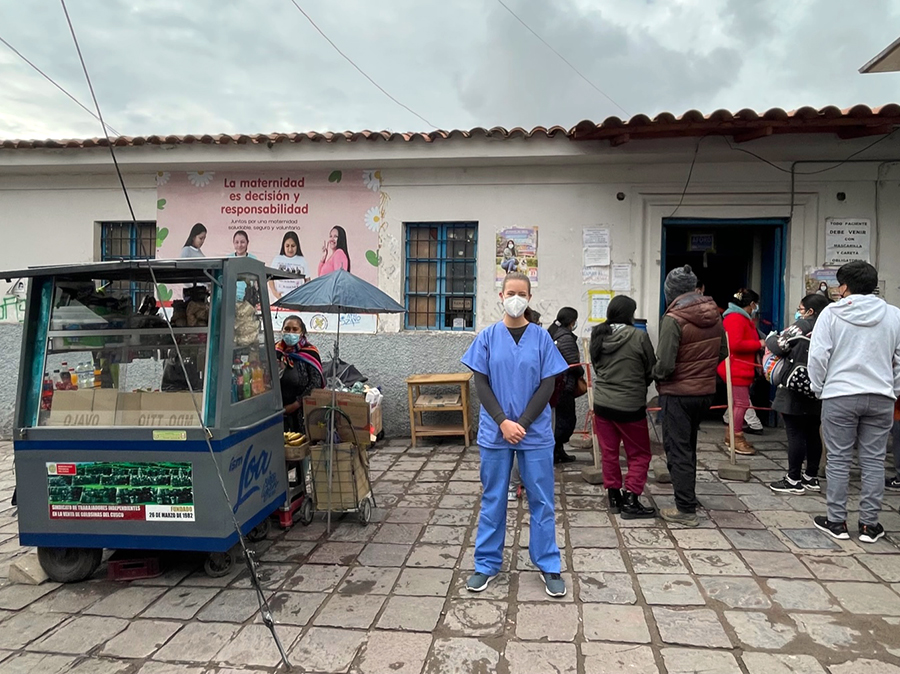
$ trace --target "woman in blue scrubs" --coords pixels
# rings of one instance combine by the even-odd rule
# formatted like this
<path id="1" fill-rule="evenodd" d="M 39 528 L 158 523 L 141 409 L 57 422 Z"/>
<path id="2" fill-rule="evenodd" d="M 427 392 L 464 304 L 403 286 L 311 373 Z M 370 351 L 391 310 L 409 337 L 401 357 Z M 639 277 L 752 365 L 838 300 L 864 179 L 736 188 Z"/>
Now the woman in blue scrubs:
<path id="1" fill-rule="evenodd" d="M 554 440 L 549 403 L 557 375 L 568 370 L 568 365 L 546 331 L 528 321 L 527 314 L 532 288 L 528 277 L 518 272 L 511 272 L 504 279 L 500 296 L 503 304 L 504 319 L 480 332 L 461 360 L 474 372 L 476 390 L 482 403 L 478 435 L 481 463 L 482 500 L 475 551 L 475 573 L 467 580 L 467 590 L 481 592 L 500 571 L 506 530 L 507 496 L 513 457 L 516 456 L 531 515 L 529 552 L 532 562 L 540 570 L 548 595 L 556 597 L 566 596 L 566 586 L 560 574 L 560 552 L 556 542 L 554 506 Z"/>

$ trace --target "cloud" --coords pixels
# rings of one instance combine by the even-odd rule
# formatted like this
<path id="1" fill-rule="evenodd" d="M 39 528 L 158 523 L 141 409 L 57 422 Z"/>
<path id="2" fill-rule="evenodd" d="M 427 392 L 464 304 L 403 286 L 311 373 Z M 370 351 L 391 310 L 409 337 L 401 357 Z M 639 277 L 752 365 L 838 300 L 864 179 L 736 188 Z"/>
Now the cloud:
<path id="1" fill-rule="evenodd" d="M 623 3 L 618 0 L 503 0 L 591 80 L 631 114 L 701 110 L 835 105 L 880 104 L 894 100 L 899 75 L 858 75 L 856 69 L 893 40 L 900 7 L 886 0 L 850 4 L 839 0 L 759 0 L 648 0 Z M 218 133 L 360 129 L 425 130 L 426 124 L 388 99 L 333 50 L 288 0 L 259 0 L 253 4 L 231 0 L 159 0 L 150 4 L 137 0 L 67 0 L 106 120 L 125 134 Z M 377 4 L 360 0 L 302 0 L 303 7 L 336 44 L 387 91 L 439 127 L 564 125 L 625 115 L 563 63 L 495 0 L 450 0 L 440 3 L 400 0 Z M 99 135 L 99 124 L 4 48 L 0 46 L 0 137 L 79 137 Z M 88 106 L 90 97 L 60 8 L 56 0 L 0 0 L 0 34 Z"/>

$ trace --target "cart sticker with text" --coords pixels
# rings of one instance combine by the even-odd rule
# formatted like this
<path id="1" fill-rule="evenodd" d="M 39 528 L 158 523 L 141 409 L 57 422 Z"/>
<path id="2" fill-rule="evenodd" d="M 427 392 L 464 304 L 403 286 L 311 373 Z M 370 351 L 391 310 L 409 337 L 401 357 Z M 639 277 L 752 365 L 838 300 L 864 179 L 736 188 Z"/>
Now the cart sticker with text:
<path id="1" fill-rule="evenodd" d="M 195 518 L 191 463 L 145 462 L 77 462 L 73 463 L 47 463 L 49 507 L 50 520 L 128 520 L 162 522 L 194 522 Z"/>

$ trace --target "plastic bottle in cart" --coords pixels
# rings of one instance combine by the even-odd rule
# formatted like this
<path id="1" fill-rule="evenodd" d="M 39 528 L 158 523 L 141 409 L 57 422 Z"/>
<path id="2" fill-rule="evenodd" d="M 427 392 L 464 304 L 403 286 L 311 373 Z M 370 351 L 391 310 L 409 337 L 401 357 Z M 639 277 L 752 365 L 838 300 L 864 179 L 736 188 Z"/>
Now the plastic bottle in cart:
<path id="1" fill-rule="evenodd" d="M 252 390 L 254 395 L 259 395 L 264 391 L 263 374 L 262 367 L 258 361 L 254 361 L 252 368 Z"/>
<path id="2" fill-rule="evenodd" d="M 96 390 L 96 388 L 101 388 L 102 371 L 100 367 L 95 365 L 93 372 L 93 386 Z"/>
<path id="3" fill-rule="evenodd" d="M 78 388 L 79 379 L 77 371 L 73 368 L 69 368 L 69 377 L 71 384 L 74 389 Z"/>
<path id="4" fill-rule="evenodd" d="M 243 378 L 240 361 L 235 359 L 232 369 L 232 402 L 237 402 L 243 399 Z"/>
<path id="5" fill-rule="evenodd" d="M 44 373 L 44 378 L 42 384 L 41 405 L 41 409 L 45 411 L 49 411 L 51 410 L 54 387 L 53 381 L 48 373 Z"/>
<path id="6" fill-rule="evenodd" d="M 242 360 L 243 387 L 244 397 L 245 399 L 253 397 L 252 384 L 252 371 L 247 357 L 245 355 Z"/>
<path id="7" fill-rule="evenodd" d="M 70 372 L 67 362 L 62 362 L 60 370 L 60 377 L 62 384 L 62 388 L 67 389 L 72 388 L 72 384 Z"/>
<path id="8" fill-rule="evenodd" d="M 83 374 L 78 377 L 81 382 L 81 388 L 92 388 L 94 385 L 94 379 L 93 375 L 94 369 L 92 363 L 88 362 L 81 364 Z"/>

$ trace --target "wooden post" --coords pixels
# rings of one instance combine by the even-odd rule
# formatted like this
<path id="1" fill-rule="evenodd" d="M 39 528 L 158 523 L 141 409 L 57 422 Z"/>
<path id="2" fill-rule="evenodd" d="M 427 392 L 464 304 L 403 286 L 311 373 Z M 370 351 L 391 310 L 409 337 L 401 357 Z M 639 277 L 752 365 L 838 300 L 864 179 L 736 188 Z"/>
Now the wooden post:
<path id="1" fill-rule="evenodd" d="M 732 378 L 731 361 L 730 340 L 726 332 L 726 341 L 728 349 L 728 356 L 725 362 L 727 397 L 727 405 L 729 418 L 729 422 L 730 462 L 733 466 L 736 462 L 735 447 L 735 436 L 733 406 L 733 391 Z"/>

